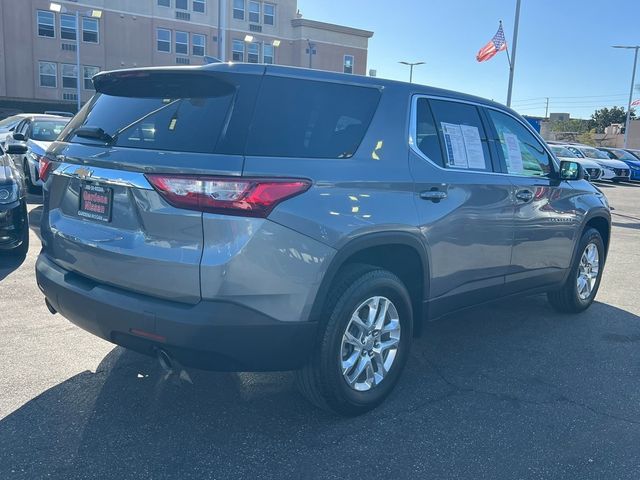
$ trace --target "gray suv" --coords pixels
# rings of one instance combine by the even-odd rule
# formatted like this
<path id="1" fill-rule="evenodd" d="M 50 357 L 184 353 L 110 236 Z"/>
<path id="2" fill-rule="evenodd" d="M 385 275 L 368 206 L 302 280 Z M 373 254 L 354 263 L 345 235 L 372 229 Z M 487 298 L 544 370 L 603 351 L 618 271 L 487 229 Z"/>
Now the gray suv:
<path id="1" fill-rule="evenodd" d="M 316 405 L 347 415 L 360 414 L 378 405 L 393 389 L 407 360 L 412 338 L 420 334 L 422 322 L 465 307 L 514 295 L 546 292 L 552 305 L 563 312 L 581 312 L 592 303 L 598 289 L 610 239 L 610 212 L 605 196 L 585 180 L 580 164 L 558 161 L 524 119 L 500 104 L 450 91 L 378 79 L 275 66 L 222 64 L 199 67 L 140 69 L 101 73 L 93 79 L 97 94 L 67 126 L 41 163 L 45 201 L 41 228 L 43 248 L 37 262 L 37 280 L 50 308 L 84 329 L 114 343 L 171 362 L 207 369 L 239 371 L 296 370 L 300 390 Z"/>

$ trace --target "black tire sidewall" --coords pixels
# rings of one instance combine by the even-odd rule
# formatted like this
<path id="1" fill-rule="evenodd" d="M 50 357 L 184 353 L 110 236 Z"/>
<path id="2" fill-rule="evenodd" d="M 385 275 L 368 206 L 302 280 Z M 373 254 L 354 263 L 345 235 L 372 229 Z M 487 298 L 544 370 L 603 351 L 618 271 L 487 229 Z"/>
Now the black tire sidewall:
<path id="1" fill-rule="evenodd" d="M 367 410 L 381 403 L 394 387 L 400 376 L 407 359 L 412 338 L 413 324 L 411 301 L 405 286 L 391 274 L 383 276 L 378 275 L 369 281 L 361 282 L 354 290 L 349 289 L 341 296 L 332 313 L 330 323 L 334 327 L 326 332 L 322 363 L 324 374 L 331 391 L 338 393 L 337 401 L 354 410 L 362 409 Z M 342 338 L 352 314 L 359 305 L 372 296 L 383 296 L 389 299 L 395 306 L 398 312 L 401 328 L 400 341 L 396 358 L 390 370 L 380 384 L 366 392 L 359 392 L 353 389 L 348 385 L 341 372 L 340 359 L 340 353 Z M 382 271 L 378 271 L 374 273 L 389 273 Z"/>
<path id="2" fill-rule="evenodd" d="M 582 236 L 569 280 L 572 290 L 575 304 L 582 310 L 588 308 L 594 300 L 597 294 L 603 274 L 605 259 L 605 250 L 603 241 L 599 232 L 594 229 L 589 229 Z M 577 287 L 577 276 L 581 259 L 586 248 L 589 243 L 594 243 L 597 247 L 599 259 L 599 266 L 598 277 L 590 296 L 584 300 L 580 298 Z"/>

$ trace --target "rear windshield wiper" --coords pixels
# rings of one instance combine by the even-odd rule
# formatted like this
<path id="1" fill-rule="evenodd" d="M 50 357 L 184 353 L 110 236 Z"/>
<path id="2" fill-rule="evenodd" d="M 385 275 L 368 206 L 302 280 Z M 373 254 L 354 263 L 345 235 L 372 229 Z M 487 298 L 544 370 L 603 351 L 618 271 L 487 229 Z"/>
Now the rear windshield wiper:
<path id="1" fill-rule="evenodd" d="M 79 137 L 99 140 L 109 144 L 113 142 L 114 138 L 99 127 L 84 126 L 79 128 L 73 132 L 74 135 Z"/>

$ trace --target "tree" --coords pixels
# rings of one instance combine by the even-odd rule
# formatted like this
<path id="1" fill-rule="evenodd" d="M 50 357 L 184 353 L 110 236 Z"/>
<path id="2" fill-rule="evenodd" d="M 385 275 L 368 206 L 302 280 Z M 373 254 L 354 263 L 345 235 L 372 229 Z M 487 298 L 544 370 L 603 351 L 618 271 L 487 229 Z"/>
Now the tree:
<path id="1" fill-rule="evenodd" d="M 622 107 L 613 106 L 615 107 L 609 108 L 605 107 L 597 110 L 592 114 L 591 119 L 592 123 L 591 127 L 596 129 L 596 133 L 604 133 L 605 128 L 615 123 L 624 124 L 626 120 L 626 110 Z M 633 109 L 631 109 L 631 118 L 635 118 L 635 113 Z"/>

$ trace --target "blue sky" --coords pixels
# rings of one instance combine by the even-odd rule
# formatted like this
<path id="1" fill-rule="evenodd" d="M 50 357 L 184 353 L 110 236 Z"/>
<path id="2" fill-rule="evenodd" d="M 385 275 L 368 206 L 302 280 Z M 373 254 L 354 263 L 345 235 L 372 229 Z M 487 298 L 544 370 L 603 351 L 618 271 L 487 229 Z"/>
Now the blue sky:
<path id="1" fill-rule="evenodd" d="M 379 77 L 408 80 L 408 67 L 397 64 L 399 60 L 428 62 L 414 70 L 414 82 L 470 93 L 505 103 L 508 80 L 508 62 L 503 51 L 488 62 L 478 63 L 475 59 L 476 52 L 496 33 L 499 19 L 503 21 L 506 38 L 511 49 L 516 0 L 299 0 L 299 7 L 305 18 L 342 24 L 375 31 L 370 43 L 368 68 L 377 70 Z M 523 114 L 544 115 L 544 97 L 550 97 L 550 112 L 570 112 L 573 117 L 588 118 L 597 107 L 627 104 L 633 60 L 633 51 L 612 49 L 613 44 L 640 44 L 640 0 L 621 0 L 611 3 L 593 0 L 522 0 L 513 100 L 513 107 Z M 640 86 L 633 96 L 640 99 Z M 636 85 L 640 85 L 640 72 L 636 77 Z"/>

